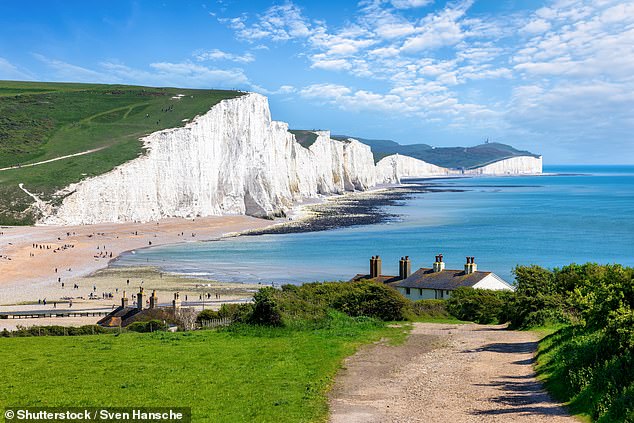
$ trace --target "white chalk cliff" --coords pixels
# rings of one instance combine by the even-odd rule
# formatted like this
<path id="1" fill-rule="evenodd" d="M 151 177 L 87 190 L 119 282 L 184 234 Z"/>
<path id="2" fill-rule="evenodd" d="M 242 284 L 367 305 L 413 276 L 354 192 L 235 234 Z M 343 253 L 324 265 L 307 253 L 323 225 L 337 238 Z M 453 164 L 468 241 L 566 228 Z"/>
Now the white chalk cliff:
<path id="1" fill-rule="evenodd" d="M 272 121 L 266 97 L 252 93 L 218 103 L 205 114 L 197 117 L 183 127 L 159 131 L 144 138 L 145 154 L 106 173 L 69 186 L 58 194 L 65 197 L 59 207 L 46 209 L 40 223 L 65 225 L 133 221 L 149 221 L 167 217 L 191 217 L 230 214 L 245 214 L 263 217 L 281 214 L 302 199 L 357 190 L 366 190 L 378 184 L 398 183 L 401 177 L 448 175 L 457 172 L 405 156 L 397 155 L 386 157 L 375 166 L 370 147 L 355 140 L 340 141 L 331 139 L 329 131 L 318 131 L 316 141 L 308 148 L 301 146 L 283 122 Z M 484 167 L 481 173 L 506 174 L 510 172 L 525 173 L 541 173 L 541 157 L 538 172 L 536 163 L 519 158 L 494 163 Z"/>
<path id="2" fill-rule="evenodd" d="M 464 175 L 527 175 L 542 174 L 542 157 L 526 156 L 517 156 L 497 161 L 477 168 L 465 170 Z"/>
<path id="3" fill-rule="evenodd" d="M 380 180 L 388 180 L 396 178 L 400 180 L 400 178 L 450 175 L 454 173 L 453 170 L 428 163 L 424 161 L 407 156 L 396 154 L 382 158 L 377 164 L 377 175 Z"/>
<path id="4" fill-rule="evenodd" d="M 453 176 L 460 175 L 469 175 L 474 176 L 479 175 L 498 176 L 511 175 L 515 176 L 520 175 L 534 175 L 542 173 L 542 157 L 526 156 L 518 156 L 500 160 L 478 167 L 470 169 L 451 169 L 438 166 L 407 156 L 395 154 L 385 157 L 377 163 L 377 178 L 394 179 L 449 175 Z"/>
<path id="5" fill-rule="evenodd" d="M 149 221 L 167 217 L 187 217 L 232 214 L 246 214 L 256 216 L 271 216 L 287 210 L 297 201 L 306 198 L 355 190 L 365 190 L 377 184 L 373 155 L 369 147 L 357 141 L 342 142 L 330 139 L 329 131 L 318 132 L 318 138 L 308 149 L 301 146 L 289 132 L 287 123 L 272 121 L 266 97 L 256 94 L 248 94 L 234 99 L 222 101 L 184 127 L 156 132 L 144 138 L 145 154 L 102 175 L 90 178 L 68 187 L 60 195 L 70 193 L 54 213 L 44 217 L 40 223 L 53 224 L 89 224 L 105 222 Z M 388 178 L 380 182 L 397 182 L 396 177 Z"/>

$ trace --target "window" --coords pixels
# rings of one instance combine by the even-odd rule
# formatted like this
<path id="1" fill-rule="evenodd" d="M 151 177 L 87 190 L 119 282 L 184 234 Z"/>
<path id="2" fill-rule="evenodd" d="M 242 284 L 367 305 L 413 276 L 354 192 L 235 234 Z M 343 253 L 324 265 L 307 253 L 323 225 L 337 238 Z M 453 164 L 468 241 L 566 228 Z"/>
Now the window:
<path id="1" fill-rule="evenodd" d="M 408 287 L 404 289 L 406 290 L 405 291 L 406 295 L 410 295 L 410 288 Z"/>

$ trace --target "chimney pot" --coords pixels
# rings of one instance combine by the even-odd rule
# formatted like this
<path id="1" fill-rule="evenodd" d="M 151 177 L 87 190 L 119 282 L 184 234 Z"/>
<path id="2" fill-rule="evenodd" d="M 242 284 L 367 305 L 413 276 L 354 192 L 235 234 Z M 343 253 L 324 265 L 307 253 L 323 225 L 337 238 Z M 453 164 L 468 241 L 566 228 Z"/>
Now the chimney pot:
<path id="1" fill-rule="evenodd" d="M 433 266 L 433 271 L 435 272 L 439 272 L 444 270 L 445 269 L 445 265 L 442 260 L 443 256 L 444 255 L 440 254 L 436 256 L 436 261 Z"/>

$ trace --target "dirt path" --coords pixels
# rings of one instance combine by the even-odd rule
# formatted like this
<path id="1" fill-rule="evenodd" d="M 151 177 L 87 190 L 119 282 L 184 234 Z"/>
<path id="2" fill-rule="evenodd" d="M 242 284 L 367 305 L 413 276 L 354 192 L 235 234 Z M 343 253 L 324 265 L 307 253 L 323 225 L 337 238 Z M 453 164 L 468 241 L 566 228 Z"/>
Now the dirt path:
<path id="1" fill-rule="evenodd" d="M 1 168 L 0 167 L 0 171 L 4 171 L 13 169 L 17 169 L 25 167 L 31 167 L 53 162 L 65 159 L 84 155 L 89 154 L 102 150 L 108 146 L 101 147 L 81 152 L 63 156 L 61 156 L 46 160 L 38 162 L 25 164 L 17 165 Z"/>
<path id="2" fill-rule="evenodd" d="M 576 422 L 561 406 L 551 400 L 535 377 L 532 365 L 537 338 L 534 333 L 503 330 L 503 326 L 457 325 L 416 323 L 405 345 L 395 347 L 379 344 L 366 347 L 347 360 L 337 378 L 330 397 L 331 423 L 378 422 L 450 422 L 454 423 L 477 422 Z"/>

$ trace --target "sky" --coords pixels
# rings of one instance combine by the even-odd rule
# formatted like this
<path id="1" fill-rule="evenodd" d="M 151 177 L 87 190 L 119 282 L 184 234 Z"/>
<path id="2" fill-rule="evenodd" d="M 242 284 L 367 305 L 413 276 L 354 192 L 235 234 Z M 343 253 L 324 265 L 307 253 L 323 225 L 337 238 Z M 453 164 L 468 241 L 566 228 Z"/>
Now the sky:
<path id="1" fill-rule="evenodd" d="M 257 92 L 268 96 L 274 120 L 287 121 L 292 129 L 329 129 L 335 134 L 397 141 L 403 144 L 425 143 L 437 146 L 473 146 L 488 139 L 544 155 L 544 164 L 634 164 L 634 0 L 449 0 L 275 1 L 43 0 L 0 1 L 0 79 L 115 83 L 196 88 L 231 88 Z"/>

